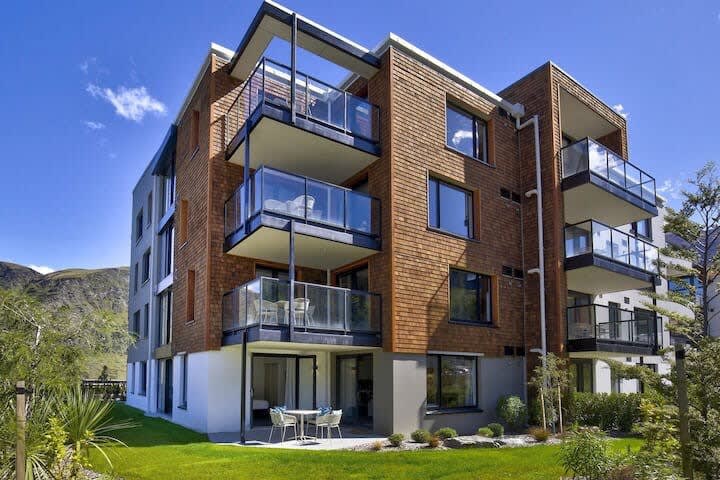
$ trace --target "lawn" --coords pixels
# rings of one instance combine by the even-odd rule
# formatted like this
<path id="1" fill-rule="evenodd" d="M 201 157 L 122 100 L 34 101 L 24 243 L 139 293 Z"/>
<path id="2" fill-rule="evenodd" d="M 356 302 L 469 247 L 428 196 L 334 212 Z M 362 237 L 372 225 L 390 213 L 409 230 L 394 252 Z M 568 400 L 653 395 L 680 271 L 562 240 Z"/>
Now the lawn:
<path id="1" fill-rule="evenodd" d="M 558 446 L 544 446 L 508 449 L 395 452 L 302 451 L 214 445 L 205 436 L 160 419 L 143 417 L 140 411 L 118 404 L 113 415 L 119 419 L 133 418 L 140 423 L 140 427 L 120 432 L 117 436 L 130 446 L 110 448 L 115 473 L 126 480 L 137 479 L 277 479 L 304 478 L 312 480 L 329 479 L 463 479 L 558 479 L 563 473 L 557 462 Z M 614 442 L 615 449 L 638 448 L 639 440 L 628 439 Z M 96 470 L 110 471 L 96 454 L 93 458 Z"/>

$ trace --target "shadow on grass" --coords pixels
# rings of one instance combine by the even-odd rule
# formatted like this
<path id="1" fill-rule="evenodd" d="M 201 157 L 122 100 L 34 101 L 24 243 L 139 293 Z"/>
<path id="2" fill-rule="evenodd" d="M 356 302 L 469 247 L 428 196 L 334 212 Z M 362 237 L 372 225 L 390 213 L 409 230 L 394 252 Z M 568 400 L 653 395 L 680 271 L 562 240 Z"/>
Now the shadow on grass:
<path id="1" fill-rule="evenodd" d="M 113 420 L 118 421 L 130 420 L 137 424 L 137 427 L 115 432 L 113 436 L 124 442 L 130 447 L 146 447 L 168 445 L 181 445 L 194 443 L 209 442 L 206 435 L 190 430 L 161 418 L 148 417 L 140 410 L 121 403 L 116 403 L 112 411 Z"/>

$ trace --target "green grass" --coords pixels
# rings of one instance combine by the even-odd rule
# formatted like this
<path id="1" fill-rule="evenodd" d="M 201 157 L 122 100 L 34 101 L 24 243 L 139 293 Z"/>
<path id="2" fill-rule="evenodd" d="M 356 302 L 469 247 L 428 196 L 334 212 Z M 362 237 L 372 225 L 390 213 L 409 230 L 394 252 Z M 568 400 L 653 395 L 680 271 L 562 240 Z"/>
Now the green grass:
<path id="1" fill-rule="evenodd" d="M 313 480 L 328 479 L 471 479 L 475 480 L 496 479 L 516 479 L 521 480 L 559 478 L 563 473 L 558 464 L 558 446 L 539 446 L 529 448 L 396 452 L 303 451 L 215 445 L 207 441 L 207 437 L 160 419 L 143 417 L 140 411 L 118 404 L 113 415 L 119 419 L 132 418 L 141 423 L 141 427 L 120 432 L 118 437 L 128 444 L 129 448 L 111 447 L 114 473 L 127 480 L 164 478 L 173 479 L 277 479 L 304 478 Z M 614 449 L 638 448 L 641 441 L 633 439 L 613 441 Z M 92 458 L 97 469 L 109 472 L 109 468 L 104 466 L 98 455 Z"/>

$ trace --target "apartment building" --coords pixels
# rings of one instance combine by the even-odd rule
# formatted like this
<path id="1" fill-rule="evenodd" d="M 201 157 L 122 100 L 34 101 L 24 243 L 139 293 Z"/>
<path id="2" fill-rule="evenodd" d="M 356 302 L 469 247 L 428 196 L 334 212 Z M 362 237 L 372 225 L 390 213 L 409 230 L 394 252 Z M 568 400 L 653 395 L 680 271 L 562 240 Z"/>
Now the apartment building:
<path id="1" fill-rule="evenodd" d="M 148 337 L 129 351 L 130 403 L 202 432 L 242 432 L 267 423 L 268 406 L 309 408 L 327 405 L 342 409 L 344 421 L 387 433 L 449 425 L 465 433 L 495 419 L 495 402 L 506 394 L 526 395 L 527 376 L 546 350 L 570 357 L 584 389 L 612 389 L 601 360 L 609 357 L 637 362 L 655 359 L 663 340 L 662 319 L 641 310 L 637 290 L 661 288 L 656 262 L 659 234 L 647 235 L 646 229 L 657 229 L 658 204 L 653 177 L 629 163 L 626 120 L 553 63 L 546 63 L 497 94 L 392 33 L 372 51 L 276 3 L 264 1 L 235 51 L 213 44 L 170 131 L 134 192 L 134 217 L 155 199 L 148 235 L 151 239 L 149 284 L 136 291 L 131 277 L 131 308 L 148 303 Z M 297 51 L 317 56 L 346 72 L 341 82 L 328 82 L 305 70 Z M 286 58 L 268 58 L 268 46 L 286 41 Z M 133 265 L 143 258 L 148 245 L 133 240 Z M 171 208 L 157 208 L 172 184 Z"/>

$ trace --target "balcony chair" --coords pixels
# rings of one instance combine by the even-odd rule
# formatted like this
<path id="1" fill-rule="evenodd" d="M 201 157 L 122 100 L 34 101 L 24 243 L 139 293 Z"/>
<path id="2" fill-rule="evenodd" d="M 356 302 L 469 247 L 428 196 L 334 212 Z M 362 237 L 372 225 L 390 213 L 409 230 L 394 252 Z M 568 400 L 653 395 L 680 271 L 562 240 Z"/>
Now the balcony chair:
<path id="1" fill-rule="evenodd" d="M 315 309 L 315 305 L 310 305 L 310 300 L 305 298 L 295 298 L 294 301 L 294 307 L 293 305 L 295 320 L 298 324 L 301 318 L 302 320 L 302 324 L 306 325 L 314 322 L 313 315 Z"/>
<path id="2" fill-rule="evenodd" d="M 317 429 L 319 428 L 321 433 L 320 437 L 323 438 L 323 430 L 327 431 L 327 437 L 331 439 L 331 429 L 335 428 L 337 430 L 339 438 L 343 439 L 340 427 L 340 423 L 342 416 L 342 410 L 335 410 L 330 413 L 326 415 L 316 417 L 316 429 L 315 434 L 317 437 Z"/>
<path id="3" fill-rule="evenodd" d="M 261 322 L 278 323 L 278 318 L 277 305 L 273 302 L 266 300 L 254 300 L 253 302 L 256 314 L 258 315 Z"/>
<path id="4" fill-rule="evenodd" d="M 275 427 L 282 430 L 281 438 L 281 442 L 284 442 L 284 440 L 287 428 L 292 427 L 296 438 L 297 436 L 297 419 L 296 417 L 282 412 L 274 408 L 270 408 L 270 415 L 272 424 L 268 442 L 270 444 Z"/>
<path id="5" fill-rule="evenodd" d="M 286 203 L 275 199 L 266 199 L 263 203 L 263 210 L 265 210 L 280 213 L 287 213 L 287 207 Z"/>

